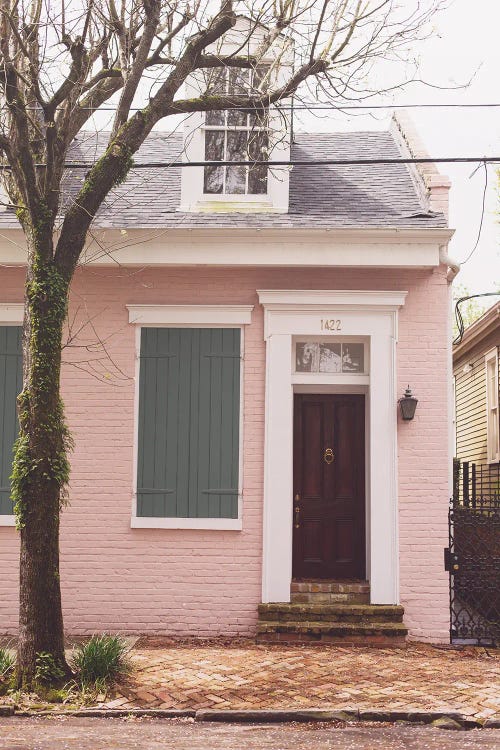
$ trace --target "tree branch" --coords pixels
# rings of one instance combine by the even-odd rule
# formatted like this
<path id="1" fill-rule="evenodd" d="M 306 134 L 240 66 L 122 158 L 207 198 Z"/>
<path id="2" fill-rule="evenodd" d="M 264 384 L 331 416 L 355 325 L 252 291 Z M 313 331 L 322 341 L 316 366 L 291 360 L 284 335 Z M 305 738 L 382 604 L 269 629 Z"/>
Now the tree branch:
<path id="1" fill-rule="evenodd" d="M 128 117 L 132 103 L 146 66 L 148 57 L 153 40 L 160 21 L 161 0 L 142 0 L 146 18 L 144 28 L 130 72 L 122 71 L 124 79 L 124 85 L 118 106 L 112 133 L 113 138 Z"/>

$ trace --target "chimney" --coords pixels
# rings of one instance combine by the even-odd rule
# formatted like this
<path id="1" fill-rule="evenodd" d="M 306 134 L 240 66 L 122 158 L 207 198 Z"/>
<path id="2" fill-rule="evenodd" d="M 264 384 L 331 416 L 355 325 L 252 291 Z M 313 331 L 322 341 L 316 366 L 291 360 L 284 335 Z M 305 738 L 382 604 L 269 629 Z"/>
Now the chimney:
<path id="1" fill-rule="evenodd" d="M 449 192 L 451 183 L 448 177 L 440 173 L 437 167 L 434 163 L 409 164 L 413 179 L 425 206 L 429 211 L 443 213 L 448 220 L 449 208 Z M 430 158 L 423 144 L 412 120 L 407 111 L 403 109 L 394 114 L 391 125 L 391 130 L 404 156 L 411 158 Z"/>

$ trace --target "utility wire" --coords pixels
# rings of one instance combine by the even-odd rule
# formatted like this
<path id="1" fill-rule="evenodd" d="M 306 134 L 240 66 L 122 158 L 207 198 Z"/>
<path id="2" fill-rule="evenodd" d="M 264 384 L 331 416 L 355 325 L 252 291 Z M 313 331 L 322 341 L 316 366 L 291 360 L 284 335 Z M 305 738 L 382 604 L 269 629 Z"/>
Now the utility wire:
<path id="1" fill-rule="evenodd" d="M 169 168 L 204 167 L 266 166 L 271 168 L 278 167 L 298 166 L 305 167 L 319 166 L 384 165 L 412 164 L 455 163 L 500 163 L 500 155 L 498 156 L 443 157 L 399 158 L 338 159 L 306 160 L 283 160 L 271 161 L 265 160 L 251 161 L 247 160 L 221 161 L 161 162 L 146 162 L 134 163 L 130 169 Z M 66 169 L 91 169 L 94 163 L 74 162 L 69 162 L 64 165 Z M 11 170 L 11 165 L 0 164 L 0 169 Z M 34 167 L 45 168 L 47 164 L 37 163 Z"/>
<path id="2" fill-rule="evenodd" d="M 461 108 L 467 109 L 486 108 L 500 108 L 500 103 L 492 102 L 485 103 L 448 103 L 394 104 L 356 105 L 303 103 L 298 105 L 281 105 L 278 103 L 271 105 L 281 110 L 288 110 L 299 111 L 303 110 L 312 111 L 328 111 L 333 110 L 338 111 L 375 110 L 396 109 Z M 95 113 L 106 112 L 115 112 L 117 107 L 78 107 L 83 111 L 95 111 Z M 248 107 L 231 107 L 231 111 L 243 110 L 247 111 L 253 109 Z M 131 107 L 130 111 L 140 111 L 145 107 Z M 36 111 L 40 111 L 40 107 L 28 107 L 25 109 Z M 7 110 L 7 106 L 1 106 L 0 110 Z M 262 108 L 260 104 L 256 109 Z M 181 112 L 186 115 L 191 113 Z M 172 105 L 175 106 L 175 100 Z"/>
<path id="3" fill-rule="evenodd" d="M 478 247 L 481 236 L 483 226 L 485 211 L 486 196 L 487 192 L 488 182 L 488 171 L 486 163 L 484 163 L 484 173 L 485 175 L 483 192 L 482 197 L 482 202 L 480 222 L 477 237 L 474 246 L 470 252 L 464 260 L 459 264 L 464 265 L 473 255 Z"/>
<path id="4" fill-rule="evenodd" d="M 468 300 L 477 298 L 481 297 L 494 296 L 500 296 L 500 292 L 491 292 L 487 293 L 481 293 L 462 297 L 457 300 L 455 306 L 455 316 L 457 324 L 458 331 L 458 335 L 453 341 L 453 345 L 458 345 L 462 341 L 465 330 L 465 326 L 461 312 L 460 305 L 464 302 Z"/>

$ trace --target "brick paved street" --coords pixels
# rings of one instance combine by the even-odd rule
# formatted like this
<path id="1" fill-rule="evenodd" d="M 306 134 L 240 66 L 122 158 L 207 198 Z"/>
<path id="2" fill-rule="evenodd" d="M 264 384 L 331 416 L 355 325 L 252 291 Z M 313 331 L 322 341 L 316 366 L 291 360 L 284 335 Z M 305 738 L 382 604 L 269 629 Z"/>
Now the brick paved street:
<path id="1" fill-rule="evenodd" d="M 117 696 L 105 705 L 115 708 L 140 707 L 170 709 L 215 709 L 324 708 L 346 708 L 408 710 L 427 709 L 453 711 L 476 718 L 500 717 L 500 651 L 477 649 L 461 651 L 444 650 L 422 645 L 411 645 L 405 650 L 368 649 L 364 648 L 259 646 L 252 644 L 237 646 L 175 646 L 159 649 L 133 649 L 135 671 L 127 684 L 121 687 Z"/>
<path id="2" fill-rule="evenodd" d="M 40 719 L 0 719 L 0 750 L 208 750 L 267 750 L 271 747 L 275 750 L 497 750 L 499 737 L 498 730 L 447 731 L 426 727 L 349 725 L 345 727 L 326 725 L 277 725 L 273 726 L 220 724 L 202 725 L 187 721 L 62 718 Z"/>

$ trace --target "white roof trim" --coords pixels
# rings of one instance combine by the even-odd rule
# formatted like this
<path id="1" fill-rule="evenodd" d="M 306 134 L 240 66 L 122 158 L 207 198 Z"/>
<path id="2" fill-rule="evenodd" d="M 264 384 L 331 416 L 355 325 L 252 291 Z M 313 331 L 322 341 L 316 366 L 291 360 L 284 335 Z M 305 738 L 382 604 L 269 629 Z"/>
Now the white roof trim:
<path id="1" fill-rule="evenodd" d="M 131 304 L 126 306 L 129 313 L 129 323 L 145 326 L 188 327 L 212 327 L 237 326 L 250 324 L 253 305 L 137 305 Z"/>
<path id="2" fill-rule="evenodd" d="M 24 303 L 0 303 L 0 325 L 11 324 L 22 324 L 24 316 Z"/>

